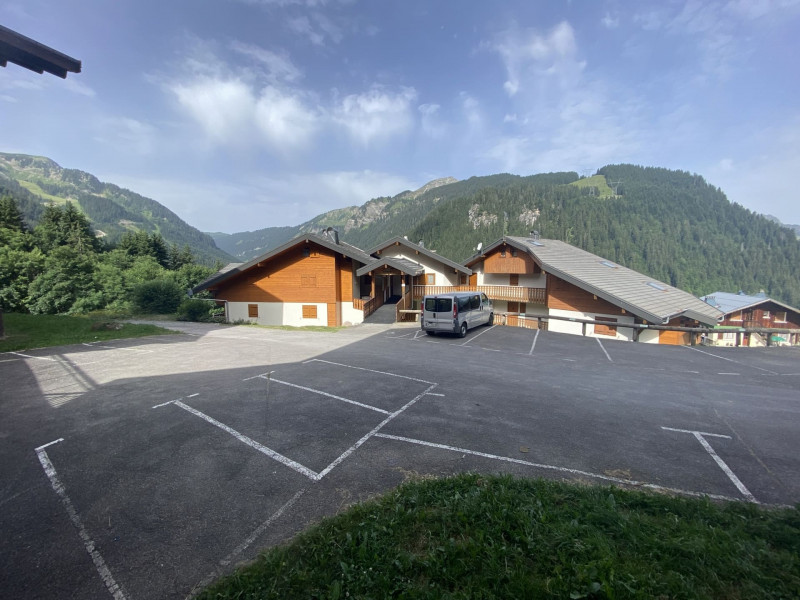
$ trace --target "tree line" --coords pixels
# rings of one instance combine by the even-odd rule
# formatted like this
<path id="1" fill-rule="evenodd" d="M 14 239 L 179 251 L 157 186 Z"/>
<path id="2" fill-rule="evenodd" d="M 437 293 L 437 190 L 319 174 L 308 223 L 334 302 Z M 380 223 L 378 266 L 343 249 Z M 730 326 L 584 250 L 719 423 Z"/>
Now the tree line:
<path id="1" fill-rule="evenodd" d="M 64 206 L 46 205 L 34 228 L 27 224 L 14 197 L 7 193 L 0 196 L 0 310 L 7 312 L 28 312 L 38 314 L 77 314 L 100 310 L 129 313 L 135 309 L 150 309 L 156 312 L 172 312 L 186 295 L 186 291 L 211 275 L 215 269 L 197 264 L 189 245 L 168 244 L 160 234 L 143 231 L 128 231 L 113 245 L 104 242 L 96 236 L 87 217 L 69 201 Z"/>

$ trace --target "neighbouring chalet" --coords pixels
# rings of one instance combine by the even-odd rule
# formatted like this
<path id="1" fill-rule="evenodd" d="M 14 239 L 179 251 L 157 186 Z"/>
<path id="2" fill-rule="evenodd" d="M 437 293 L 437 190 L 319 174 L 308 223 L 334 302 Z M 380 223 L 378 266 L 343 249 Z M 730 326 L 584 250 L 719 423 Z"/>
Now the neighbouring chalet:
<path id="1" fill-rule="evenodd" d="M 400 321 L 404 315 L 399 311 L 412 308 L 412 289 L 427 282 L 445 286 L 455 286 L 472 274 L 470 269 L 400 237 L 394 238 L 367 253 L 340 240 L 337 231 L 329 227 L 324 233 L 300 236 L 248 262 L 229 265 L 193 289 L 193 293 L 208 290 L 217 301 L 225 306 L 226 321 L 249 321 L 265 325 L 287 325 L 296 326 L 319 325 L 335 326 L 360 323 L 384 304 L 395 304 L 395 318 Z"/>
<path id="2" fill-rule="evenodd" d="M 364 302 L 361 297 L 375 297 L 375 279 L 356 276 L 356 269 L 374 260 L 368 254 L 355 247 L 340 241 L 336 232 L 330 230 L 323 235 L 309 234 L 294 239 L 246 263 L 230 265 L 193 289 L 195 293 L 208 289 L 217 301 L 225 305 L 226 321 L 249 321 L 265 325 L 283 325 L 302 326 L 313 325 L 332 326 L 361 323 L 364 317 Z"/>
<path id="3" fill-rule="evenodd" d="M 632 324 L 681 327 L 715 326 L 722 318 L 722 312 L 688 293 L 561 241 L 554 240 L 506 236 L 463 263 L 472 269 L 469 287 L 486 293 L 494 302 L 496 309 L 496 322 L 526 327 L 546 326 L 550 331 L 665 344 L 690 344 L 690 332 L 647 329 L 640 330 L 624 326 Z M 572 322 L 567 319 L 583 319 L 603 322 L 591 324 Z"/>
<path id="4" fill-rule="evenodd" d="M 741 332 L 741 328 L 754 329 L 775 329 L 800 330 L 800 310 L 770 298 L 763 292 L 753 295 L 740 293 L 716 292 L 700 298 L 724 313 L 724 319 L 710 336 L 709 341 L 712 345 L 731 346 L 763 346 L 769 343 L 800 345 L 800 332 Z"/>
<path id="5" fill-rule="evenodd" d="M 369 250 L 369 254 L 374 257 L 374 261 L 358 269 L 357 275 L 378 278 L 379 284 L 375 291 L 383 290 L 383 298 L 377 301 L 397 304 L 397 320 L 402 320 L 404 315 L 400 311 L 409 309 L 422 297 L 421 290 L 428 290 L 424 293 L 435 293 L 439 290 L 451 290 L 460 285 L 467 284 L 471 269 L 444 257 L 424 247 L 421 243 L 415 244 L 402 237 L 395 237 Z"/>

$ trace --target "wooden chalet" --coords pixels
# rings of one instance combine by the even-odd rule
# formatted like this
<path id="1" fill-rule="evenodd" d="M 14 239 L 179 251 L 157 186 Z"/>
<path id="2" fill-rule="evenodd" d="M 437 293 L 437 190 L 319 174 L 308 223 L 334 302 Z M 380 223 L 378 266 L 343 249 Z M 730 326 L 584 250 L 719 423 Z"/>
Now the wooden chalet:
<path id="1" fill-rule="evenodd" d="M 473 271 L 468 285 L 457 288 L 485 292 L 494 302 L 496 309 L 495 323 L 535 328 L 545 326 L 552 331 L 662 344 L 688 344 L 692 341 L 690 332 L 628 327 L 632 325 L 682 327 L 715 326 L 722 317 L 723 313 L 690 294 L 559 240 L 507 236 L 491 245 L 463 263 Z M 429 293 L 425 288 L 414 293 Z M 579 321 L 593 321 L 590 325 Z"/>
<path id="2" fill-rule="evenodd" d="M 249 321 L 266 325 L 282 325 L 303 326 L 312 325 L 333 326 L 361 323 L 370 307 L 370 299 L 375 297 L 374 279 L 356 276 L 356 270 L 374 259 L 361 250 L 339 240 L 338 233 L 330 229 L 322 234 L 308 234 L 296 238 L 246 263 L 230 265 L 193 289 L 193 293 L 208 290 L 217 301 L 225 306 L 225 317 L 228 322 Z"/>
<path id="3" fill-rule="evenodd" d="M 762 346 L 774 344 L 800 344 L 800 310 L 770 298 L 763 291 L 754 295 L 748 295 L 741 292 L 736 293 L 718 292 L 702 297 L 705 302 L 723 312 L 725 317 L 708 339 L 708 344 L 724 346 Z M 761 329 L 763 332 L 741 331 L 743 329 Z M 768 331 L 770 330 L 796 330 L 792 331 Z"/>
<path id="4" fill-rule="evenodd" d="M 471 269 L 442 256 L 432 250 L 425 248 L 422 243 L 416 244 L 398 236 L 372 248 L 369 252 L 375 260 L 357 270 L 357 276 L 368 276 L 377 281 L 376 292 L 384 297 L 375 299 L 379 303 L 390 302 L 397 305 L 396 320 L 415 319 L 413 312 L 408 312 L 421 297 L 419 290 L 424 289 L 435 290 L 439 288 L 448 289 L 467 283 L 469 277 L 472 273 Z"/>

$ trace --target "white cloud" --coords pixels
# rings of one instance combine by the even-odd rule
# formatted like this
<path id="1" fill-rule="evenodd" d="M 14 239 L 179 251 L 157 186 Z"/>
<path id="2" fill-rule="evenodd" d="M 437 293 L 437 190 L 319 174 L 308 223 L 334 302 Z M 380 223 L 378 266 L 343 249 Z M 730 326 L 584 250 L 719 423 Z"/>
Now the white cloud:
<path id="1" fill-rule="evenodd" d="M 445 136 L 447 128 L 440 115 L 440 105 L 436 104 L 423 104 L 417 107 L 421 117 L 421 130 L 427 136 L 433 139 L 441 139 Z"/>
<path id="2" fill-rule="evenodd" d="M 306 146 L 317 130 L 317 117 L 315 113 L 305 107 L 299 98 L 282 92 L 276 88 L 269 86 L 263 90 L 255 105 L 255 120 L 259 129 L 275 148 L 282 149 L 296 149 Z"/>
<path id="3" fill-rule="evenodd" d="M 504 32 L 491 47 L 501 56 L 507 73 L 507 79 L 503 86 L 509 96 L 515 96 L 523 88 L 529 86 L 551 85 L 555 82 L 562 86 L 567 85 L 578 77 L 586 63 L 577 59 L 577 47 L 574 30 L 567 21 L 563 21 L 544 35 L 534 31 L 520 32 L 515 29 Z"/>
<path id="4" fill-rule="evenodd" d="M 151 125 L 135 119 L 124 117 L 100 117 L 92 124 L 97 132 L 94 137 L 96 141 L 109 145 L 117 151 L 129 151 L 142 156 L 152 154 L 157 146 L 157 129 Z"/>
<path id="5" fill-rule="evenodd" d="M 414 121 L 411 110 L 411 104 L 416 98 L 417 94 L 413 88 L 403 87 L 397 93 L 380 86 L 374 86 L 365 93 L 348 95 L 334 108 L 333 121 L 343 127 L 353 139 L 366 146 L 372 143 L 408 133 L 414 125 Z"/>
<path id="6" fill-rule="evenodd" d="M 0 95 L 0 100 L 4 101 L 5 102 L 14 103 L 18 101 L 17 99 L 11 96 L 7 95 Z"/>
<path id="7" fill-rule="evenodd" d="M 243 55 L 251 57 L 266 67 L 268 79 L 274 83 L 281 82 L 294 82 L 302 78 L 302 73 L 299 68 L 295 66 L 289 57 L 285 52 L 279 54 L 263 48 L 254 44 L 247 44 L 236 41 L 231 44 L 231 48 L 235 51 Z"/>
<path id="8" fill-rule="evenodd" d="M 72 75 L 63 82 L 63 86 L 70 91 L 77 94 L 89 97 L 95 97 L 96 93 L 94 90 L 79 80 L 75 79 L 76 76 Z"/>
<path id="9" fill-rule="evenodd" d="M 601 20 L 602 25 L 609 29 L 613 29 L 619 27 L 619 15 L 612 15 L 607 12 Z"/>
<path id="10" fill-rule="evenodd" d="M 328 39 L 335 43 L 340 43 L 344 36 L 342 28 L 331 19 L 320 13 L 313 13 L 310 15 L 303 15 L 290 18 L 287 21 L 287 26 L 290 30 L 299 35 L 307 38 L 313 45 L 323 46 Z"/>

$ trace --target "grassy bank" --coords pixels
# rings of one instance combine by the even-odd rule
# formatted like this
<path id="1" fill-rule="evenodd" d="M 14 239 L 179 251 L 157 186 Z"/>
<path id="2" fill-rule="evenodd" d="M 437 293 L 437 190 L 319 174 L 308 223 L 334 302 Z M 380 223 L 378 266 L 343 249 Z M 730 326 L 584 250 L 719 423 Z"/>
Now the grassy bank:
<path id="1" fill-rule="evenodd" d="M 462 474 L 454 478 L 406 484 L 378 500 L 359 505 L 312 528 L 288 544 L 266 552 L 254 562 L 208 588 L 200 598 L 298 598 L 682 598 L 757 599 L 800 597 L 800 513 L 797 509 L 767 510 L 745 503 L 716 504 L 706 500 L 669 497 L 605 487 L 591 487 L 547 481 Z"/>
<path id="2" fill-rule="evenodd" d="M 113 319 L 55 315 L 10 314 L 3 314 L 5 329 L 5 338 L 0 340 L 0 352 L 116 339 L 131 338 L 170 333 L 169 330 L 152 325 L 138 325 L 117 322 Z"/>

